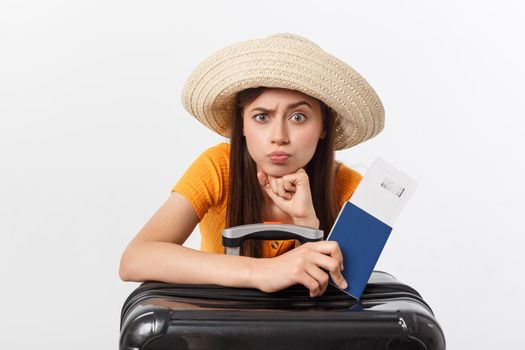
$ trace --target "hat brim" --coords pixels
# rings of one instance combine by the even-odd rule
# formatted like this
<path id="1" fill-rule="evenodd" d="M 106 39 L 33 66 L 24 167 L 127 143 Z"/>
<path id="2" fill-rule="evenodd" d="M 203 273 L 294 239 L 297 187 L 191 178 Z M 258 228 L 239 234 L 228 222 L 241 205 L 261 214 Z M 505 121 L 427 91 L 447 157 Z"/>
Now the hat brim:
<path id="1" fill-rule="evenodd" d="M 183 89 L 182 100 L 186 110 L 209 128 L 226 137 L 230 137 L 231 121 L 235 107 L 235 100 L 238 93 L 243 90 L 256 87 L 282 88 L 295 90 L 323 101 L 335 112 L 335 135 L 334 145 L 337 150 L 348 148 L 365 141 L 378 134 L 384 128 L 384 111 L 382 103 L 373 89 L 363 77 L 347 64 L 322 50 L 319 46 L 303 38 L 291 34 L 284 35 L 280 34 L 264 39 L 259 39 L 242 42 L 220 50 L 201 63 L 189 77 Z"/>

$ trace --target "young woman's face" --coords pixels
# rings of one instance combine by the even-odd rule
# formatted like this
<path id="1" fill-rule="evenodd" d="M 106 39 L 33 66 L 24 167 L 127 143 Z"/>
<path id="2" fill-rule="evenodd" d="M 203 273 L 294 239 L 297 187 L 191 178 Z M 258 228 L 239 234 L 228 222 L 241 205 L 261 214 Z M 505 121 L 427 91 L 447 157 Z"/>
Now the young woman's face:
<path id="1" fill-rule="evenodd" d="M 256 163 L 258 170 L 262 170 L 267 174 L 278 177 L 293 173 L 307 164 L 314 155 L 319 139 L 324 137 L 321 107 L 317 100 L 305 94 L 292 90 L 272 88 L 266 90 L 253 101 L 245 106 L 243 112 L 243 134 L 246 139 L 248 151 Z"/>

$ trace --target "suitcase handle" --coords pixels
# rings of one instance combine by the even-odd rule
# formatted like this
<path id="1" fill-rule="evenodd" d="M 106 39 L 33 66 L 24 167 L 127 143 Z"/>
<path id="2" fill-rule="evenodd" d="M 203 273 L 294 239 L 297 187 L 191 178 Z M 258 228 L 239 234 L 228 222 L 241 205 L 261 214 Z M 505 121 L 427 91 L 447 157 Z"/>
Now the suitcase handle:
<path id="1" fill-rule="evenodd" d="M 323 231 L 304 226 L 288 224 L 248 224 L 224 229 L 222 232 L 222 243 L 225 248 L 226 246 L 226 254 L 231 255 L 240 255 L 240 247 L 244 241 L 248 239 L 267 240 L 279 240 L 294 239 L 298 240 L 302 243 L 320 241 L 323 239 Z"/>

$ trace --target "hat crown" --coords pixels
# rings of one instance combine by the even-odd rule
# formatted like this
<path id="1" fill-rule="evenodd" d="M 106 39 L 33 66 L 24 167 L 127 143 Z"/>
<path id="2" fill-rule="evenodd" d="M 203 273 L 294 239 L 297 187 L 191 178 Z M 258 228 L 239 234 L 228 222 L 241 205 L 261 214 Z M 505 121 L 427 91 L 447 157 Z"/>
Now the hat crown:
<path id="1" fill-rule="evenodd" d="M 299 35 L 290 33 L 278 33 L 268 37 L 267 39 L 274 39 L 281 40 L 279 39 L 294 41 L 299 42 L 313 46 L 314 46 L 320 49 L 320 46 L 313 42 Z"/>

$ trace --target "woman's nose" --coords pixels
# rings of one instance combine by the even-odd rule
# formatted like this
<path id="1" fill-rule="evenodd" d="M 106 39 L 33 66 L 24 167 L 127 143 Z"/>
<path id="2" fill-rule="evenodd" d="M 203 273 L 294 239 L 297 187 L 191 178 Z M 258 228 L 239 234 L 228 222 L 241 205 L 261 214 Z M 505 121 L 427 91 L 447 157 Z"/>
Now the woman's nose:
<path id="1" fill-rule="evenodd" d="M 272 128 L 271 135 L 271 142 L 273 143 L 280 144 L 284 144 L 289 143 L 289 139 L 287 127 L 285 123 L 278 121 L 280 122 L 275 122 Z"/>

